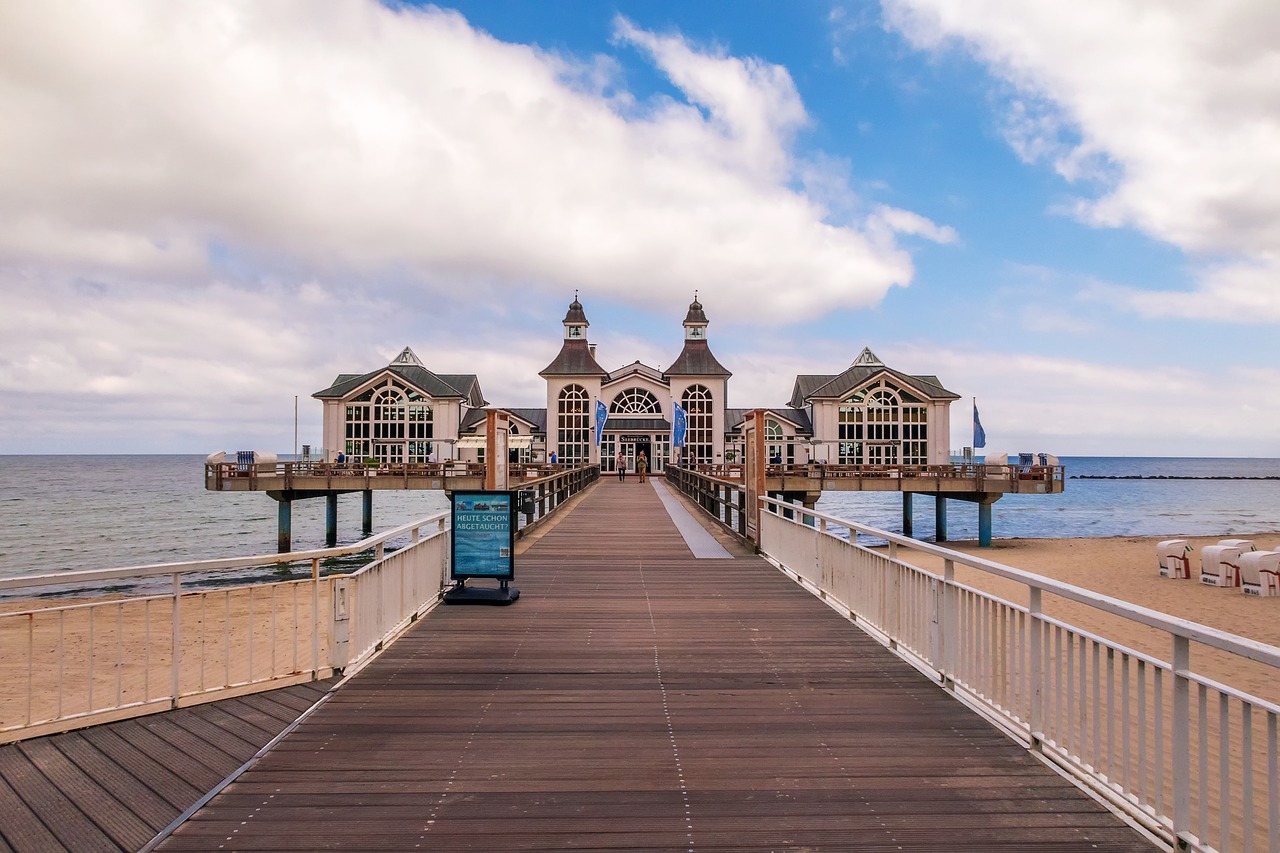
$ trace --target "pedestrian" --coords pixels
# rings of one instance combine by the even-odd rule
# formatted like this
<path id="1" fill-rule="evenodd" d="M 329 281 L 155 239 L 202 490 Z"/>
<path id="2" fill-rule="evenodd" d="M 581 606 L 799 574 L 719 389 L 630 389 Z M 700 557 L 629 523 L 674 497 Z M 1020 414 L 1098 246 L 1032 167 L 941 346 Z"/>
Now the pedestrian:
<path id="1" fill-rule="evenodd" d="M 647 480 L 647 458 L 645 452 L 641 451 L 638 456 L 636 463 L 638 477 L 640 483 L 645 483 Z"/>
<path id="2" fill-rule="evenodd" d="M 626 472 L 626 457 L 623 451 L 619 450 L 616 457 L 616 465 L 619 481 L 624 483 Z"/>
<path id="3" fill-rule="evenodd" d="M 555 466 L 557 463 L 557 455 L 554 450 L 550 455 L 550 465 Z"/>

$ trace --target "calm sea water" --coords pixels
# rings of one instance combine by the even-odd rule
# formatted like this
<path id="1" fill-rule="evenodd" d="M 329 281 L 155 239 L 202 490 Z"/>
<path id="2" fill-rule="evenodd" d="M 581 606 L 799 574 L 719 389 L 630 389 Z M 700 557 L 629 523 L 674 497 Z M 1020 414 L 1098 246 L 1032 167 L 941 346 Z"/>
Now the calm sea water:
<path id="1" fill-rule="evenodd" d="M 204 457 L 180 455 L 122 456 L 0 456 L 0 577 L 274 553 L 276 549 L 277 503 L 262 493 L 217 493 L 204 490 Z M 374 497 L 374 530 L 386 530 L 448 508 L 444 492 L 375 492 Z M 292 543 L 295 550 L 324 547 L 325 500 L 311 499 L 292 502 Z M 361 495 L 338 496 L 339 545 L 361 540 Z"/>
<path id="2" fill-rule="evenodd" d="M 203 487 L 203 456 L 0 456 L 0 577 L 272 553 L 276 542 L 276 503 L 261 493 L 211 493 Z M 1006 496 L 993 506 L 995 537 L 1233 535 L 1280 531 L 1280 480 L 1067 480 L 1065 494 L 1053 496 Z M 1181 459 L 1064 457 L 1068 475 L 1280 477 L 1280 459 Z M 901 497 L 896 493 L 827 493 L 817 507 L 823 511 L 894 531 L 901 529 Z M 387 529 L 448 508 L 442 492 L 377 492 L 374 497 L 374 529 Z M 293 503 L 293 545 L 298 550 L 324 546 L 324 500 L 306 500 Z M 977 506 L 949 501 L 948 526 L 951 539 L 977 538 Z M 344 544 L 360 540 L 360 495 L 339 497 L 339 541 Z M 933 538 L 933 501 L 915 498 L 915 536 Z"/>
<path id="3" fill-rule="evenodd" d="M 1089 457 L 1061 457 L 1067 478 L 1064 493 L 1057 495 L 1005 495 L 992 506 L 993 536 L 997 538 L 1043 538 L 1133 536 L 1218 536 L 1280 532 L 1280 479 L 1258 480 L 1076 479 L 1083 476 L 1120 477 L 1280 477 L 1280 459 Z M 829 492 L 818 502 L 817 510 L 895 532 L 902 532 L 902 499 L 899 493 Z M 960 501 L 947 501 L 947 530 L 949 540 L 978 538 L 978 506 Z M 914 537 L 931 540 L 935 537 L 934 499 L 921 496 L 914 498 Z M 1280 537 L 1271 537 L 1258 545 L 1280 546 Z"/>

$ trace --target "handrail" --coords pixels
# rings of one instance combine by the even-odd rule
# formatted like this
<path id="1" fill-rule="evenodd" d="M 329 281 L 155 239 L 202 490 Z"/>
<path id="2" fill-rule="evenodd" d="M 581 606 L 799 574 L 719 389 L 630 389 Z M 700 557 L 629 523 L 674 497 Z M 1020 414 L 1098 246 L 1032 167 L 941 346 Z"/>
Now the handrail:
<path id="1" fill-rule="evenodd" d="M 1028 748 L 1134 821 L 1179 849 L 1203 851 L 1244 848 L 1280 850 L 1280 705 L 1212 678 L 1213 661 L 1193 667 L 1193 643 L 1269 667 L 1260 677 L 1271 678 L 1280 666 L 1280 648 L 1025 571 L 768 497 L 760 497 L 760 553 L 880 642 Z M 1044 612 L 1045 593 L 1157 631 L 1169 640 L 1172 654 L 1167 663 Z M 1025 586 L 1029 600 L 1026 607 L 957 580 L 958 565 Z M 898 558 L 902 548 L 942 559 L 941 575 Z M 857 543 L 858 532 L 888 542 L 888 553 Z"/>
<path id="2" fill-rule="evenodd" d="M 897 478 L 928 479 L 1023 480 L 1033 482 L 1065 482 L 1065 466 L 1057 465 L 1048 466 L 1011 464 L 1001 465 L 973 463 L 956 463 L 929 465 L 852 464 L 812 461 L 804 463 L 765 463 L 765 477 L 795 477 L 841 479 L 874 479 Z M 739 481 L 743 479 L 745 466 L 741 463 L 708 464 L 698 463 L 686 469 L 718 479 Z"/>
<path id="3" fill-rule="evenodd" d="M 1236 635 L 1199 623 L 1171 616 L 1146 607 L 1117 599 L 1080 587 L 978 557 L 974 557 L 939 546 L 813 510 L 801 508 L 777 499 L 760 497 L 761 503 L 785 511 L 819 519 L 905 547 L 1005 578 L 1133 621 L 1271 666 L 1280 667 L 1280 648 Z"/>
<path id="4" fill-rule="evenodd" d="M 14 589 L 54 586 L 131 578 L 170 576 L 176 573 L 205 572 L 323 559 L 361 553 L 406 533 L 436 522 L 449 514 L 441 512 L 369 537 L 349 545 L 265 555 L 146 565 L 100 570 L 86 570 L 49 574 L 0 578 L 0 591 Z"/>

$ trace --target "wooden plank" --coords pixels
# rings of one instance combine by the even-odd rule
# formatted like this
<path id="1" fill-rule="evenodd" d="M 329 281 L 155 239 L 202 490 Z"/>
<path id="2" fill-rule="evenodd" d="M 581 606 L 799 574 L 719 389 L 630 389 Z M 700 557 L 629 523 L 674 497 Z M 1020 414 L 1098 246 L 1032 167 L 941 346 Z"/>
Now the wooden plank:
<path id="1" fill-rule="evenodd" d="M 156 834 L 122 801 L 69 759 L 48 739 L 20 743 L 18 749 L 46 779 L 57 788 L 68 801 L 121 850 L 136 850 Z"/>
<path id="2" fill-rule="evenodd" d="M 259 696 L 237 698 L 151 716 L 0 746 L 0 780 L 0 850 L 40 851 L 62 849 L 136 850 L 296 718 L 335 682 L 331 680 L 285 687 Z M 213 733 L 212 739 L 232 748 L 230 753 L 195 732 Z M 99 831 L 101 838 L 84 829 L 85 822 Z M 67 818 L 69 812 L 79 812 L 81 819 Z"/>
<path id="3" fill-rule="evenodd" d="M 364 849 L 786 849 L 833 847 L 861 850 L 939 849 L 1148 851 L 1142 837 L 756 556 L 714 561 L 693 559 L 653 490 L 632 481 L 602 483 L 516 562 L 520 602 L 506 608 L 444 607 L 434 610 L 166 841 L 161 849 L 208 849 L 232 841 L 240 848 L 304 850 L 328 845 Z"/>
<path id="4" fill-rule="evenodd" d="M 47 828 L 36 813 L 8 783 L 0 776 L 0 837 L 8 849 L 16 851 L 53 851 L 65 849 L 55 836 Z"/>
<path id="5" fill-rule="evenodd" d="M 148 839 L 171 821 L 175 815 L 173 805 L 90 743 L 81 733 L 69 733 L 50 739 L 52 743 L 72 762 L 107 790 L 113 792 L 116 799 L 125 804 L 128 810 L 139 817 L 152 832 Z"/>
<path id="6" fill-rule="evenodd" d="M 4 779 L 24 802 L 38 805 L 40 819 L 62 848 L 73 851 L 92 850 L 118 850 L 118 846 L 90 820 L 17 748 L 0 749 L 0 778 Z"/>
<path id="7" fill-rule="evenodd" d="M 118 726 L 87 730 L 83 734 L 86 740 L 116 764 L 147 785 L 152 791 L 174 807 L 176 816 L 222 777 L 144 729 L 120 732 Z"/>

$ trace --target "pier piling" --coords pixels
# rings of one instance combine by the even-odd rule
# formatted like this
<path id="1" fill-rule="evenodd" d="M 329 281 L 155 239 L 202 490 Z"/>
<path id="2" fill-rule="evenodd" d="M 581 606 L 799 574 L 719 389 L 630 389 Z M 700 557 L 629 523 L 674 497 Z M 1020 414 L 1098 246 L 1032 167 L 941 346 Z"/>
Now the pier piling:
<path id="1" fill-rule="evenodd" d="M 366 490 L 362 492 L 362 531 L 365 536 L 371 535 L 373 531 L 373 494 L 372 490 Z"/>
<path id="2" fill-rule="evenodd" d="M 288 553 L 291 549 L 291 501 L 281 498 L 278 501 L 278 553 Z"/>
<path id="3" fill-rule="evenodd" d="M 902 497 L 902 519 L 903 535 L 908 536 L 913 536 L 913 509 L 912 494 L 909 492 L 903 492 Z"/>
<path id="4" fill-rule="evenodd" d="M 326 505 L 326 522 L 325 535 L 326 546 L 333 547 L 337 544 L 338 495 L 335 491 L 325 495 Z M 366 496 L 371 493 L 365 492 Z"/>
<path id="5" fill-rule="evenodd" d="M 937 495 L 935 506 L 935 542 L 942 542 L 947 541 L 947 509 L 946 498 Z"/>

